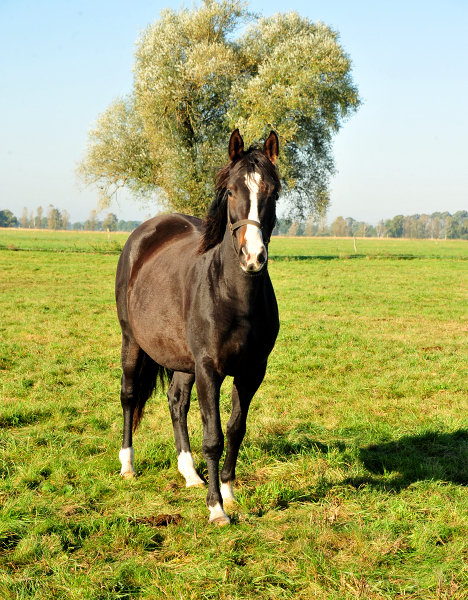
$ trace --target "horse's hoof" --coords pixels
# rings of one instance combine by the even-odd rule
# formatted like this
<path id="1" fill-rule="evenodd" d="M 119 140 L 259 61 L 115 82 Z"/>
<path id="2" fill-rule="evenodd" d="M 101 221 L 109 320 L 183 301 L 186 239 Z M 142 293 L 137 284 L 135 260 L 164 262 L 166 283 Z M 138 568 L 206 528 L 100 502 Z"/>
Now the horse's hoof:
<path id="1" fill-rule="evenodd" d="M 136 473 L 133 467 L 134 453 L 133 447 L 129 447 L 127 448 L 121 448 L 119 452 L 119 458 L 122 466 L 120 474 L 123 479 L 132 479 L 135 477 Z"/>
<path id="2" fill-rule="evenodd" d="M 186 484 L 186 487 L 199 488 L 203 488 L 205 487 L 205 483 L 202 481 L 199 482 L 189 483 Z"/>
<path id="3" fill-rule="evenodd" d="M 210 518 L 210 523 L 211 523 L 217 526 L 225 526 L 230 524 L 230 519 L 225 514 L 224 516 L 220 516 L 213 519 L 211 520 Z"/>
<path id="4" fill-rule="evenodd" d="M 225 513 L 222 506 L 218 503 L 214 506 L 209 506 L 210 514 L 209 522 L 219 526 L 222 526 L 230 524 L 230 519 Z"/>

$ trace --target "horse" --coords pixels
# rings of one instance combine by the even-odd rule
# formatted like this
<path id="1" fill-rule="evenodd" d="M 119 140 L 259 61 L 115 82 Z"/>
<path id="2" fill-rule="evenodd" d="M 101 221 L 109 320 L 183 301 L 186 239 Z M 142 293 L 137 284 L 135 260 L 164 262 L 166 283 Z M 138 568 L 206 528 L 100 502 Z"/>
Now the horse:
<path id="1" fill-rule="evenodd" d="M 187 416 L 192 388 L 195 382 L 203 428 L 202 450 L 207 463 L 209 522 L 219 525 L 231 523 L 223 508 L 235 503 L 234 488 L 235 470 L 239 449 L 245 434 L 247 414 L 252 399 L 264 378 L 268 360 L 279 331 L 278 306 L 268 271 L 268 245 L 276 220 L 276 204 L 281 186 L 276 164 L 279 151 L 279 138 L 273 130 L 262 146 L 256 144 L 244 151 L 244 142 L 237 128 L 231 135 L 228 148 L 230 162 L 218 172 L 215 197 L 204 220 L 183 214 L 159 215 L 143 223 L 129 236 L 118 262 L 115 290 L 118 316 L 122 332 L 121 361 L 122 365 L 121 402 L 123 413 L 123 441 L 119 454 L 122 478 L 134 478 L 132 435 L 141 420 L 145 404 L 159 384 L 171 381 L 167 393 L 178 459 L 178 470 L 184 476 L 187 487 L 205 485 L 195 469 L 187 428 Z M 233 376 L 232 412 L 226 428 L 227 446 L 219 484 L 219 464 L 224 448 L 219 406 L 220 388 L 225 376 Z"/>

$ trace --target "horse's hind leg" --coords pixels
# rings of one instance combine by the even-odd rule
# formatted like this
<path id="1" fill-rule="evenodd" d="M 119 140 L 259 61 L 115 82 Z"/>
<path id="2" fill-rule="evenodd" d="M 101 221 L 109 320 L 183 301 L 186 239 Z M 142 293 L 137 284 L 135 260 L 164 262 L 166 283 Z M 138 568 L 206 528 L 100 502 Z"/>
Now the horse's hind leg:
<path id="1" fill-rule="evenodd" d="M 226 436 L 227 434 L 227 447 L 225 459 L 221 474 L 221 493 L 223 500 L 223 504 L 226 506 L 235 502 L 233 490 L 233 485 L 235 478 L 235 470 L 239 449 L 246 431 L 246 424 L 247 416 L 251 400 L 262 382 L 266 371 L 266 362 L 254 371 L 244 374 L 240 377 L 235 377 L 232 390 L 232 413 L 227 425 Z"/>
<path id="2" fill-rule="evenodd" d="M 172 381 L 167 393 L 174 432 L 175 441 L 178 458 L 178 470 L 186 478 L 186 487 L 197 486 L 203 486 L 204 483 L 195 470 L 195 466 L 191 452 L 187 426 L 187 416 L 190 406 L 191 391 L 196 377 L 193 375 L 180 372 L 175 372 L 173 376 Z"/>
<path id="3" fill-rule="evenodd" d="M 119 453 L 119 458 L 122 464 L 121 475 L 124 478 L 132 479 L 136 474 L 133 467 L 134 451 L 132 445 L 132 430 L 134 414 L 138 399 L 134 393 L 139 364 L 141 349 L 133 338 L 124 334 L 122 340 L 122 349 L 121 356 L 123 373 L 121 383 L 121 403 L 123 411 L 123 438 L 122 447 Z"/>

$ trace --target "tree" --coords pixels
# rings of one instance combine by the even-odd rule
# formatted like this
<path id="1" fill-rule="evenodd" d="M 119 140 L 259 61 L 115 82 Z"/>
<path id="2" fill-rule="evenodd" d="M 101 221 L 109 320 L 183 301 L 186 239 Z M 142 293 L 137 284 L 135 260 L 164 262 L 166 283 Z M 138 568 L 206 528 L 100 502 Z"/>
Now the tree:
<path id="1" fill-rule="evenodd" d="M 89 219 L 84 223 L 84 229 L 87 230 L 94 231 L 96 228 L 97 222 L 96 224 L 96 219 L 97 213 L 95 210 L 91 210 Z"/>
<path id="2" fill-rule="evenodd" d="M 327 219 L 326 210 L 322 210 L 318 213 L 317 217 L 318 229 L 318 234 L 321 235 L 329 235 L 327 232 Z"/>
<path id="3" fill-rule="evenodd" d="M 368 224 L 364 222 L 360 222 L 356 231 L 356 235 L 359 237 L 369 237 L 368 234 L 368 228 L 369 228 Z"/>
<path id="4" fill-rule="evenodd" d="M 48 229 L 55 230 L 62 229 L 62 216 L 60 211 L 56 208 L 49 204 L 47 211 L 47 225 Z"/>
<path id="5" fill-rule="evenodd" d="M 403 221 L 404 235 L 405 238 L 410 238 L 411 236 L 411 226 L 412 220 L 410 216 L 405 216 Z"/>
<path id="6" fill-rule="evenodd" d="M 360 101 L 351 74 L 351 60 L 340 45 L 338 33 L 323 23 L 313 23 L 295 12 L 281 13 L 269 18 L 259 18 L 248 12 L 248 5 L 241 0 L 203 0 L 199 7 L 163 10 L 158 20 L 143 31 L 136 44 L 133 91 L 128 97 L 115 99 L 90 131 L 86 153 L 78 169 L 78 176 L 85 185 L 96 185 L 100 193 L 100 207 L 107 207 L 118 189 L 125 186 L 137 197 L 155 196 L 166 208 L 196 215 L 203 215 L 211 201 L 215 170 L 226 162 L 226 143 L 230 132 L 238 126 L 247 144 L 260 140 L 274 127 L 283 145 L 279 165 L 289 205 L 296 218 L 326 209 L 329 201 L 327 191 L 329 177 L 334 171 L 331 140 L 345 119 L 359 108 Z M 241 37 L 234 38 L 235 29 L 251 22 Z"/>
<path id="7" fill-rule="evenodd" d="M 456 219 L 447 217 L 446 222 L 446 226 L 445 239 L 455 239 L 459 238 L 461 233 L 459 224 Z"/>
<path id="8" fill-rule="evenodd" d="M 290 227 L 291 227 L 292 223 L 291 219 L 286 217 L 286 218 L 282 217 L 284 218 L 278 218 L 277 220 L 277 224 L 275 228 L 275 235 L 287 235 Z"/>
<path id="9" fill-rule="evenodd" d="M 411 224 L 411 228 L 410 232 L 411 238 L 420 239 L 425 237 L 424 235 L 425 231 L 424 230 L 424 226 L 420 219 L 413 219 Z"/>
<path id="10" fill-rule="evenodd" d="M 37 215 L 36 217 L 36 221 L 35 225 L 37 229 L 41 228 L 41 224 L 43 212 L 43 210 L 42 206 L 39 206 L 36 211 Z"/>
<path id="11" fill-rule="evenodd" d="M 429 226 L 429 233 L 431 237 L 431 239 L 438 239 L 440 234 L 441 226 L 441 224 L 440 217 L 436 216 L 438 217 L 431 218 L 431 220 Z"/>
<path id="12" fill-rule="evenodd" d="M 27 228 L 28 226 L 28 211 L 27 207 L 23 207 L 20 219 L 20 223 L 22 228 Z"/>
<path id="13" fill-rule="evenodd" d="M 62 220 L 61 225 L 62 229 L 67 230 L 70 222 L 70 216 L 68 212 L 69 211 L 63 210 L 61 214 Z"/>
<path id="14" fill-rule="evenodd" d="M 420 237 L 425 238 L 427 237 L 427 227 L 429 222 L 429 218 L 426 214 L 422 214 L 419 219 L 421 226 L 422 236 Z"/>
<path id="15" fill-rule="evenodd" d="M 104 230 L 115 231 L 117 230 L 118 219 L 116 215 L 112 213 L 108 213 L 106 217 L 103 221 L 102 226 Z"/>
<path id="16" fill-rule="evenodd" d="M 388 225 L 387 232 L 389 237 L 396 238 L 402 237 L 404 232 L 404 219 L 403 215 L 398 215 L 392 218 Z"/>
<path id="17" fill-rule="evenodd" d="M 346 228 L 346 223 L 345 219 L 341 216 L 340 216 L 335 219 L 335 220 L 332 225 L 333 231 L 334 236 L 339 237 L 343 237 L 345 236 Z"/>
<path id="18" fill-rule="evenodd" d="M 298 235 L 299 228 L 299 224 L 297 221 L 293 221 L 288 230 L 287 235 L 290 236 L 294 237 Z"/>
<path id="19" fill-rule="evenodd" d="M 0 211 L 0 227 L 15 227 L 19 224 L 17 219 L 11 211 L 7 209 Z"/>
<path id="20" fill-rule="evenodd" d="M 306 223 L 304 231 L 304 235 L 310 237 L 314 235 L 314 220 L 312 216 L 309 216 Z"/>
<path id="21" fill-rule="evenodd" d="M 387 227 L 385 222 L 383 221 L 385 220 L 380 220 L 376 227 L 376 229 L 377 237 L 382 238 L 384 237 L 387 232 Z"/>

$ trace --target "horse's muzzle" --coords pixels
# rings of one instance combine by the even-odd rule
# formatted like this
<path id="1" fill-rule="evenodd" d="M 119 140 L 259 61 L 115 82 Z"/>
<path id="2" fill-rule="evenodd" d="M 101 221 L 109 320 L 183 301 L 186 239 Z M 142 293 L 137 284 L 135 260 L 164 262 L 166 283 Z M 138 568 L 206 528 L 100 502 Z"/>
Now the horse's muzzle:
<path id="1" fill-rule="evenodd" d="M 258 272 L 265 266 L 268 257 L 266 248 L 263 244 L 259 253 L 249 253 L 246 245 L 242 245 L 240 250 L 239 257 L 241 268 L 246 272 L 250 273 L 254 273 Z"/>

